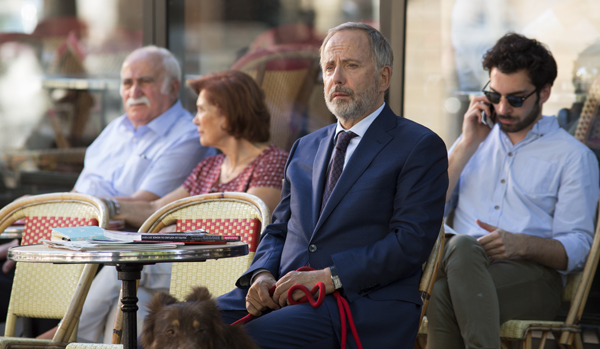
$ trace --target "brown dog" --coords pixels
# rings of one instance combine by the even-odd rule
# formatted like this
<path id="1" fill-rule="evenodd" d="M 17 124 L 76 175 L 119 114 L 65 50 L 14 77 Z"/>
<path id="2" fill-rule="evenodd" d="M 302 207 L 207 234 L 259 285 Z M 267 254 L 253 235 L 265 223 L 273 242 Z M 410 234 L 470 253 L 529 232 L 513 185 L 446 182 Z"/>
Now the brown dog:
<path id="1" fill-rule="evenodd" d="M 145 349 L 168 349 L 172 348 L 183 349 L 191 348 L 212 349 L 259 349 L 239 325 L 233 326 L 227 325 L 222 322 L 216 303 L 206 287 L 194 287 L 192 293 L 186 297 L 186 302 L 178 302 L 176 298 L 164 292 L 158 293 L 148 305 L 149 311 L 144 323 L 141 338 L 141 343 Z"/>

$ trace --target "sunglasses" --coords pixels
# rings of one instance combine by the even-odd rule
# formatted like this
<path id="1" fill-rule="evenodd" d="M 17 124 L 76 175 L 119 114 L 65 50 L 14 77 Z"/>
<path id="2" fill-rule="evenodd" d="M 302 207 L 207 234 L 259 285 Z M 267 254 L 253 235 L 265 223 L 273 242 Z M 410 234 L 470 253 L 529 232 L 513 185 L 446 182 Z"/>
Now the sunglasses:
<path id="1" fill-rule="evenodd" d="M 514 107 L 519 108 L 523 106 L 524 101 L 534 94 L 534 93 L 538 92 L 538 88 L 525 97 L 515 96 L 504 96 L 510 105 Z M 489 101 L 494 104 L 499 104 L 500 100 L 503 95 L 492 91 L 486 90 L 484 89 L 491 83 L 488 81 L 482 90 L 484 94 Z"/>

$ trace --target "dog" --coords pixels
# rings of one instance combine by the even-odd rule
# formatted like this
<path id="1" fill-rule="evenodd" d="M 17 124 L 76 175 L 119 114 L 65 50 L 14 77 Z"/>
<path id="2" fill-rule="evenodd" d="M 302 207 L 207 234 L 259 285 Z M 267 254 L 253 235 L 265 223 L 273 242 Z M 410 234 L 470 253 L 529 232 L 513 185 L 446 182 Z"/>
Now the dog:
<path id="1" fill-rule="evenodd" d="M 148 314 L 144 322 L 141 337 L 141 343 L 145 349 L 197 349 L 258 349 L 258 346 L 254 344 L 241 325 L 230 326 L 223 323 L 215 300 L 206 287 L 194 287 L 191 294 L 187 296 L 185 302 L 178 302 L 176 298 L 165 292 L 157 293 L 148 305 Z"/>

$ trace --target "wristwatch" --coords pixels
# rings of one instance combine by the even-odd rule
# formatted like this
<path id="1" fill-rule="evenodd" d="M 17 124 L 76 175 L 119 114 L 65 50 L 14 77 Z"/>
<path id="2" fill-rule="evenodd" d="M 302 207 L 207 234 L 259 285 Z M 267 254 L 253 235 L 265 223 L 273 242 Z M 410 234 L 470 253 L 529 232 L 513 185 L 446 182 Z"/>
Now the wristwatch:
<path id="1" fill-rule="evenodd" d="M 336 290 L 342 288 L 342 284 L 340 279 L 337 273 L 335 266 L 330 266 L 329 269 L 330 269 L 331 277 L 333 284 Z"/>

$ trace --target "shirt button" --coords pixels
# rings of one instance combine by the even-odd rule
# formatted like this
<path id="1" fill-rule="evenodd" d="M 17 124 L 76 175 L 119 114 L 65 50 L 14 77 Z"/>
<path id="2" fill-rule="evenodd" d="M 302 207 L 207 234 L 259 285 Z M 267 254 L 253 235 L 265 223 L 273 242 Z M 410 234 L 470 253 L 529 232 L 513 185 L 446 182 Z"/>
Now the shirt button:
<path id="1" fill-rule="evenodd" d="M 309 251 L 312 252 L 316 252 L 317 250 L 317 246 L 313 244 L 312 243 L 309 247 Z"/>
<path id="2" fill-rule="evenodd" d="M 503 180 L 502 178 L 501 183 L 504 184 L 505 182 L 504 178 Z"/>
<path id="3" fill-rule="evenodd" d="M 510 152 L 509 151 L 508 156 L 513 156 L 513 154 L 514 153 Z"/>
<path id="4" fill-rule="evenodd" d="M 499 210 L 499 206 L 498 206 L 493 207 L 497 210 L 498 208 Z"/>

